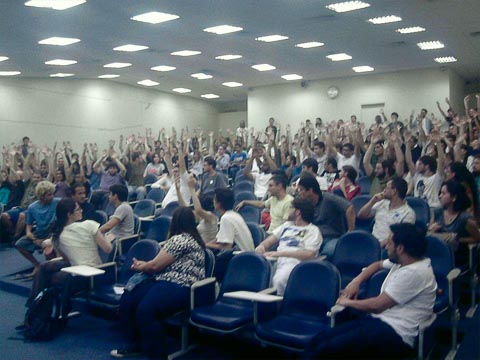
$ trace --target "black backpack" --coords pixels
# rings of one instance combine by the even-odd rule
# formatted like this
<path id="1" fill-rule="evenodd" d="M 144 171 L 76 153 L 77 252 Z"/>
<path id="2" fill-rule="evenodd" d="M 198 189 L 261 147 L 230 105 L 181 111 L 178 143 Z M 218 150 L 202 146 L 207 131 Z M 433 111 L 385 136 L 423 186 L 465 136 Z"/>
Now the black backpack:
<path id="1" fill-rule="evenodd" d="M 24 321 L 25 329 L 23 334 L 26 341 L 47 341 L 52 339 L 66 326 L 68 312 L 67 309 L 69 307 L 62 303 L 62 296 L 61 291 L 54 287 L 49 287 L 41 291 L 32 302 L 27 310 Z"/>

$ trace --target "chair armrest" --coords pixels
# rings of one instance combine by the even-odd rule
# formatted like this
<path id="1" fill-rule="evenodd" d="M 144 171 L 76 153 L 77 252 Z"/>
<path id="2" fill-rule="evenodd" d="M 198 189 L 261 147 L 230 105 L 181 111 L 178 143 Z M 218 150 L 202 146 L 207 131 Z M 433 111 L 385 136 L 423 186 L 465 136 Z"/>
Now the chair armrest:
<path id="1" fill-rule="evenodd" d="M 476 250 L 478 249 L 480 245 L 479 243 L 474 243 L 476 244 L 468 244 L 469 254 L 469 270 L 471 271 L 475 271 L 475 259 L 475 254 L 474 250 Z"/>
<path id="2" fill-rule="evenodd" d="M 432 314 L 429 318 L 424 321 L 419 323 L 418 328 L 418 334 L 417 355 L 417 359 L 423 359 L 424 357 L 424 342 L 425 344 L 424 335 L 425 331 L 431 326 L 436 319 L 437 317 L 435 313 L 432 313 Z"/>
<path id="3" fill-rule="evenodd" d="M 140 234 L 136 233 L 138 234 L 134 234 L 119 238 L 117 240 L 118 255 L 122 256 L 124 252 L 123 249 L 122 243 L 128 241 L 128 240 L 132 240 L 136 238 L 140 239 Z"/>
<path id="4" fill-rule="evenodd" d="M 330 326 L 331 328 L 335 327 L 335 321 L 337 314 L 338 314 L 344 311 L 346 307 L 345 306 L 336 304 L 327 312 L 327 316 L 330 317 Z"/>
<path id="5" fill-rule="evenodd" d="M 236 250 L 231 254 L 236 255 L 240 254 L 244 252 L 243 250 Z"/>
<path id="6" fill-rule="evenodd" d="M 150 215 L 152 216 L 139 217 L 138 219 L 143 222 L 148 221 L 153 221 L 154 217 L 154 215 Z"/>
<path id="7" fill-rule="evenodd" d="M 131 201 L 127 203 L 130 205 L 130 206 L 135 205 L 140 201 Z"/>
<path id="8" fill-rule="evenodd" d="M 448 288 L 449 306 L 453 306 L 455 301 L 454 296 L 454 281 L 460 276 L 461 272 L 461 270 L 457 268 L 454 268 L 448 273 L 446 277 L 448 282 Z"/>
<path id="9" fill-rule="evenodd" d="M 216 299 L 216 277 L 211 277 L 196 282 L 191 286 L 190 291 L 190 305 L 191 311 L 197 307 L 208 305 L 214 303 Z"/>
<path id="10" fill-rule="evenodd" d="M 77 276 L 87 277 L 91 277 L 103 274 L 105 273 L 105 270 L 85 265 L 76 265 L 78 266 L 73 266 L 62 268 L 61 271 L 66 272 L 72 275 Z"/>
<path id="11" fill-rule="evenodd" d="M 271 295 L 267 293 L 258 292 L 244 291 L 237 291 L 233 292 L 223 293 L 224 297 L 236 299 L 241 300 L 248 300 L 256 302 L 267 303 L 282 301 L 284 297 L 275 295 Z"/>
<path id="12" fill-rule="evenodd" d="M 461 270 L 457 268 L 453 268 L 447 275 L 447 277 L 446 277 L 449 283 L 453 282 L 456 278 L 457 279 L 461 272 Z"/>
<path id="13" fill-rule="evenodd" d="M 98 286 L 109 284 L 115 284 L 117 280 L 117 264 L 114 262 L 109 262 L 99 265 L 97 268 L 104 270 L 104 274 L 102 274 L 96 277 L 92 278 L 92 288 L 94 288 Z"/>
<path id="14" fill-rule="evenodd" d="M 268 288 L 261 291 L 258 293 L 265 294 L 276 295 L 277 290 L 275 288 L 271 287 L 272 288 Z"/>

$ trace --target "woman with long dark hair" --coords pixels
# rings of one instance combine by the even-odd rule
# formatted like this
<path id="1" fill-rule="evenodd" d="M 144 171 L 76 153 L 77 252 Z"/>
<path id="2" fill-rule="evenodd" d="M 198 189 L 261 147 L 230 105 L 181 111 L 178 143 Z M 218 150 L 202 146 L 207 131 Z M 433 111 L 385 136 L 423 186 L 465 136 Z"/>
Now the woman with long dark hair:
<path id="1" fill-rule="evenodd" d="M 477 221 L 480 219 L 478 199 L 478 193 L 476 184 L 474 178 L 472 174 L 465 165 L 460 162 L 453 162 L 445 168 L 445 174 L 447 181 L 452 179 L 462 184 L 465 188 L 466 194 L 470 201 L 470 205 L 468 211 L 474 216 Z"/>
<path id="2" fill-rule="evenodd" d="M 205 277 L 205 260 L 204 243 L 197 230 L 194 213 L 189 207 L 179 207 L 174 211 L 169 232 L 169 238 L 163 245 L 157 256 L 152 261 L 145 261 L 133 260 L 132 269 L 152 276 L 137 284 L 133 289 L 124 291 L 120 304 L 120 320 L 126 336 L 126 346 L 110 351 L 113 357 L 124 357 L 137 355 L 141 353 L 153 358 L 165 358 L 164 333 L 163 319 L 179 310 L 188 308 L 190 299 L 190 286 L 195 282 Z"/>

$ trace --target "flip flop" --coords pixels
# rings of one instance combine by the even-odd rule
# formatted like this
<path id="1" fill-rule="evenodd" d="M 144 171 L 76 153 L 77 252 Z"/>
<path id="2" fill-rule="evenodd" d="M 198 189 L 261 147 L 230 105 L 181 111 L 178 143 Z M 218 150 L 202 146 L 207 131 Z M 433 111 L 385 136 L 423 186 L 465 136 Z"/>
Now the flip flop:
<path id="1" fill-rule="evenodd" d="M 34 275 L 30 274 L 17 274 L 14 279 L 17 280 L 31 280 L 36 276 L 33 274 Z"/>

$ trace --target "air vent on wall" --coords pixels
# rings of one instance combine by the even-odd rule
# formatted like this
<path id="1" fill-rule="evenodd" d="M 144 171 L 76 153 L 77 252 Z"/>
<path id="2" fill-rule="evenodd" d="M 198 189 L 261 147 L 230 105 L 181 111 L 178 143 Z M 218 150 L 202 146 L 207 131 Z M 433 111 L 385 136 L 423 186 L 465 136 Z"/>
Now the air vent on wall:
<path id="1" fill-rule="evenodd" d="M 393 47 L 402 47 L 408 44 L 404 41 L 398 41 L 396 42 L 392 42 L 391 45 Z"/>

